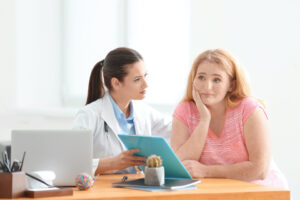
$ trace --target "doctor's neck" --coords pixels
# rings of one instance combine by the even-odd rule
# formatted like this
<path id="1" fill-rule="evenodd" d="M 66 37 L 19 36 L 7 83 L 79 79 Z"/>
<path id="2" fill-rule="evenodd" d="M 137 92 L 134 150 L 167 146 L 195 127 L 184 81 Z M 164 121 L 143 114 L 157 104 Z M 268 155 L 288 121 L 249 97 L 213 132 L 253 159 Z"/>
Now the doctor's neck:
<path id="1" fill-rule="evenodd" d="M 119 107 L 122 112 L 123 112 L 127 119 L 129 117 L 130 113 L 130 106 L 129 106 L 131 99 L 126 98 L 126 96 L 124 99 L 124 96 L 112 91 L 109 92 L 111 96 L 115 102 Z"/>

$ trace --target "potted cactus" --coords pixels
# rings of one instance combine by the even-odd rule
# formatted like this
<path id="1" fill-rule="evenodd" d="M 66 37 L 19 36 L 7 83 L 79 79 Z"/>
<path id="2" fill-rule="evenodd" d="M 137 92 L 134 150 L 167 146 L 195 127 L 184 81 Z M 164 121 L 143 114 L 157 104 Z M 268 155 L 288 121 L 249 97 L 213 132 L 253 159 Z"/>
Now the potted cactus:
<path id="1" fill-rule="evenodd" d="M 145 185 L 159 186 L 164 184 L 165 180 L 164 168 L 162 165 L 162 161 L 160 157 L 161 156 L 153 155 L 152 155 L 147 158 L 147 165 L 145 168 L 145 177 L 144 181 Z"/>

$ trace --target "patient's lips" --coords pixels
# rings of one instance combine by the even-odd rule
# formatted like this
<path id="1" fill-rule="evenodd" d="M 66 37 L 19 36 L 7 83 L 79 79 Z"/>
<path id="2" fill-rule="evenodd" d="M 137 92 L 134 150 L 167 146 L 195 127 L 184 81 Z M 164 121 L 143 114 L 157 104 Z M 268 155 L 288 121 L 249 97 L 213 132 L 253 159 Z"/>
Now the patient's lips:
<path id="1" fill-rule="evenodd" d="M 206 97 L 211 97 L 213 95 L 209 93 L 202 93 L 201 96 Z"/>

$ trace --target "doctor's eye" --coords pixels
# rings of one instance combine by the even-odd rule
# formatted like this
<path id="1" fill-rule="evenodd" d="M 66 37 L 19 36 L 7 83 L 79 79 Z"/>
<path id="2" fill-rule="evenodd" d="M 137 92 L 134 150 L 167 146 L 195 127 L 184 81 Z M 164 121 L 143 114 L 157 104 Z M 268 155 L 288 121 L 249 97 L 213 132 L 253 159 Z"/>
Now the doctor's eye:
<path id="1" fill-rule="evenodd" d="M 134 80 L 134 82 L 137 82 L 141 80 L 141 78 L 140 77 L 136 77 Z"/>

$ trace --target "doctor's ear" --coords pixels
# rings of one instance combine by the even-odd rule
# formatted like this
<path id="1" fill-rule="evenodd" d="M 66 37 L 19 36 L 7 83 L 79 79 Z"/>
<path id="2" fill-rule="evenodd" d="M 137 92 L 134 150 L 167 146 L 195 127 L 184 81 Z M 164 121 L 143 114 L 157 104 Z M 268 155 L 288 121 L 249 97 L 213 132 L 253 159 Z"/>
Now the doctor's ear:
<path id="1" fill-rule="evenodd" d="M 111 80 L 111 84 L 113 88 L 113 89 L 118 90 L 120 88 L 121 84 L 119 80 L 117 78 L 113 77 Z"/>

